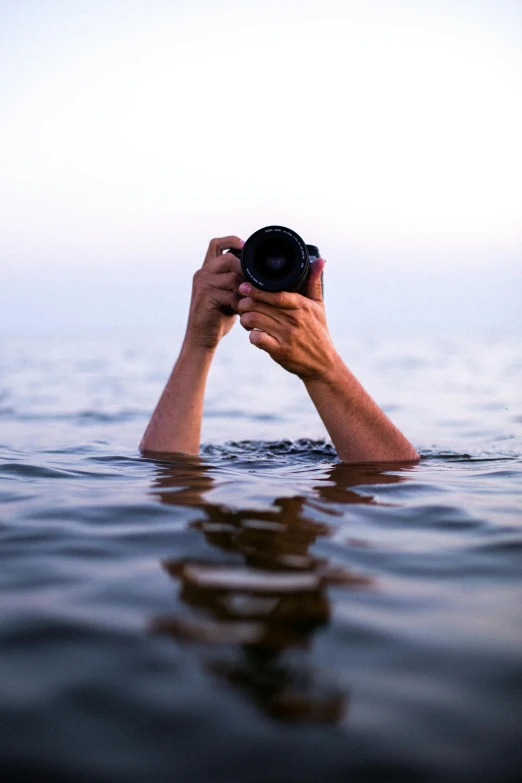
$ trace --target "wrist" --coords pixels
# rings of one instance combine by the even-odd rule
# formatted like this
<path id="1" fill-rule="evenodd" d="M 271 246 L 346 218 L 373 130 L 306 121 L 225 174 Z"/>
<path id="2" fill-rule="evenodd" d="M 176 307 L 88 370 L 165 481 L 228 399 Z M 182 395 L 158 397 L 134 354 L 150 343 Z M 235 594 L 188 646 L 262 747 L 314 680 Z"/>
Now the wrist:
<path id="1" fill-rule="evenodd" d="M 209 357 L 212 358 L 216 350 L 219 341 L 212 341 L 207 338 L 202 338 L 193 333 L 189 330 L 187 330 L 182 345 L 180 355 L 188 357 L 204 359 Z"/>
<path id="2" fill-rule="evenodd" d="M 201 313 L 194 311 L 192 305 L 187 322 L 184 341 L 192 350 L 213 351 L 217 348 L 222 336 L 221 329 L 219 323 L 212 320 L 207 323 L 208 319 L 201 319 Z M 204 306 L 200 303 L 200 308 Z"/>
<path id="3" fill-rule="evenodd" d="M 318 385 L 323 386 L 334 386 L 339 380 L 339 375 L 347 370 L 346 366 L 338 353 L 333 349 L 325 354 L 322 358 L 321 364 L 312 372 L 304 374 L 301 377 L 307 388 Z"/>
<path id="4" fill-rule="evenodd" d="M 191 378 L 193 383 L 199 383 L 201 379 L 206 384 L 206 379 L 214 358 L 215 349 L 203 346 L 196 342 L 194 343 L 189 340 L 184 340 L 175 366 L 177 372 L 182 374 L 183 376 Z"/>

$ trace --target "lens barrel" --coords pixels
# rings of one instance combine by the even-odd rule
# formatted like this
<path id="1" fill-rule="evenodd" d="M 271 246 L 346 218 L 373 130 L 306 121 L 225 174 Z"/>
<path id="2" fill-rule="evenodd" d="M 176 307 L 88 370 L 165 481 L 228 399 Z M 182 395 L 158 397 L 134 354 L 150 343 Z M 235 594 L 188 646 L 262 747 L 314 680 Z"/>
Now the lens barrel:
<path id="1" fill-rule="evenodd" d="M 311 245 L 307 244 L 306 246 L 308 253 L 310 263 L 311 263 L 320 257 L 320 252 L 318 247 L 314 245 Z"/>
<path id="2" fill-rule="evenodd" d="M 302 238 L 294 231 L 286 227 L 280 226 L 268 226 L 257 231 L 248 238 L 242 250 L 241 257 L 242 268 L 245 279 L 261 290 L 270 291 L 300 291 L 304 289 L 308 275 L 310 262 L 308 249 Z"/>

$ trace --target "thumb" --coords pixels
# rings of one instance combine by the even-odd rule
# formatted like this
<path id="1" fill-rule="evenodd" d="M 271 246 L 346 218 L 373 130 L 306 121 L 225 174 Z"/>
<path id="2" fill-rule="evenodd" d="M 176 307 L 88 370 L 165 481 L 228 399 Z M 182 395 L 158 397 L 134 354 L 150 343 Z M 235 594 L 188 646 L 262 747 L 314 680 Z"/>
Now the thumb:
<path id="1" fill-rule="evenodd" d="M 323 272 L 326 262 L 323 258 L 317 258 L 310 266 L 309 276 L 305 290 L 305 295 L 306 297 L 319 302 L 323 302 L 323 281 L 322 283 Z"/>

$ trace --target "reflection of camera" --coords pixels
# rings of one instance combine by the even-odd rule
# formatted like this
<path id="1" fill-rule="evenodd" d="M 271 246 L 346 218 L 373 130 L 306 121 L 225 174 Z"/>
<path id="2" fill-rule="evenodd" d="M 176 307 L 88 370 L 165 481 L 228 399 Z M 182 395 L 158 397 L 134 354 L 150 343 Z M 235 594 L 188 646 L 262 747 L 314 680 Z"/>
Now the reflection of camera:
<path id="1" fill-rule="evenodd" d="M 228 250 L 240 259 L 245 280 L 251 283 L 258 288 L 267 291 L 289 291 L 302 293 L 305 288 L 311 263 L 319 257 L 319 249 L 315 246 L 306 244 L 296 232 L 283 226 L 268 226 L 257 231 L 248 238 L 241 251 Z"/>

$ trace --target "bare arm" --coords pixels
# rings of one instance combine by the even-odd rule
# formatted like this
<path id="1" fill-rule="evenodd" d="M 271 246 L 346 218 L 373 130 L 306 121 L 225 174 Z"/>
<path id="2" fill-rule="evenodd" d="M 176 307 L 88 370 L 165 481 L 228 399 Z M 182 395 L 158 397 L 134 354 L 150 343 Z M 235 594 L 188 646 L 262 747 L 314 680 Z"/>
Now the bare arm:
<path id="1" fill-rule="evenodd" d="M 145 452 L 182 452 L 195 455 L 199 452 L 205 388 L 208 374 L 216 348 L 220 340 L 229 332 L 237 318 L 234 314 L 225 314 L 222 308 L 231 308 L 230 312 L 236 312 L 239 298 L 238 287 L 242 279 L 239 260 L 230 253 L 223 254 L 224 249 L 240 249 L 244 243 L 237 236 L 211 240 L 202 268 L 194 276 L 192 296 L 187 327 L 182 349 L 141 441 L 140 449 Z"/>
<path id="2" fill-rule="evenodd" d="M 177 361 L 154 411 L 140 444 L 140 449 L 145 452 L 182 452 L 190 454 L 198 454 L 199 450 L 205 386 L 214 351 L 202 349 L 192 351 L 185 342 Z"/>
<path id="3" fill-rule="evenodd" d="M 241 324 L 250 332 L 250 342 L 266 352 L 285 369 L 299 376 L 303 381 L 341 459 L 350 462 L 408 461 L 419 459 L 417 452 L 368 394 L 345 364 L 333 345 L 327 326 L 320 280 L 325 261 L 319 258 L 312 266 L 305 295 L 284 292 L 276 293 L 262 292 L 246 282 L 239 288 L 244 297 L 239 302 L 238 309 L 241 314 Z"/>
<path id="4" fill-rule="evenodd" d="M 305 386 L 321 417 L 331 437 L 340 458 L 347 462 L 367 462 L 412 461 L 417 460 L 420 455 L 364 389 L 338 355 L 328 372 L 320 379 L 305 380 Z"/>

